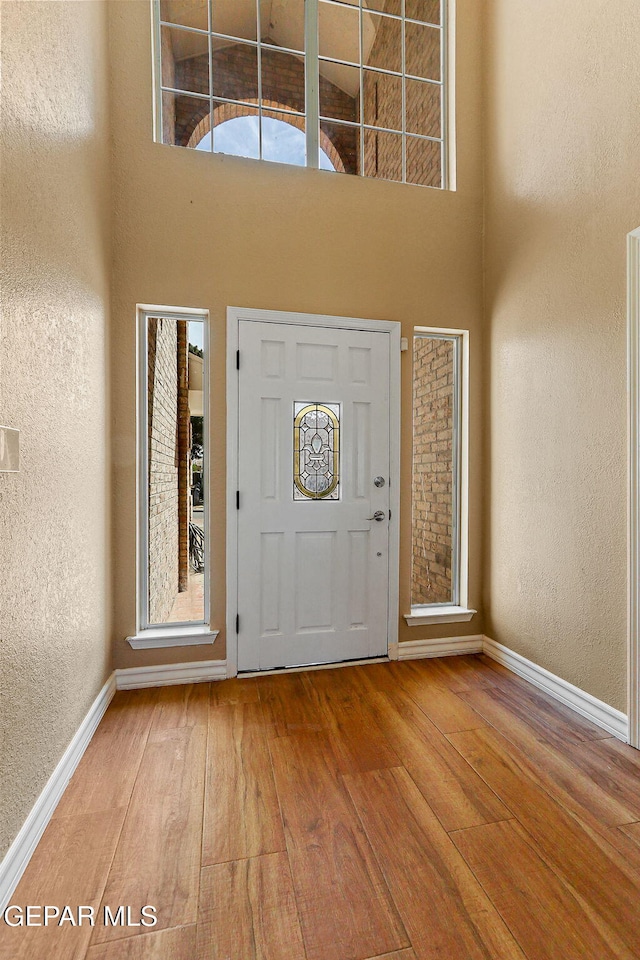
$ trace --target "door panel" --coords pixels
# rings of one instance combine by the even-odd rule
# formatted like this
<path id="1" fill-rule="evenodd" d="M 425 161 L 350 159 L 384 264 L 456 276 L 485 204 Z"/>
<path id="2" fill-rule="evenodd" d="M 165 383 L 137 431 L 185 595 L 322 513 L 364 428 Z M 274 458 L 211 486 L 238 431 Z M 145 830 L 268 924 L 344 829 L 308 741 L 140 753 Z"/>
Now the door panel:
<path id="1" fill-rule="evenodd" d="M 317 630 L 328 631 L 336 631 L 334 585 L 334 574 L 336 563 L 336 531 L 304 531 L 295 534 L 296 573 L 294 594 L 296 603 L 296 634 Z"/>
<path id="2" fill-rule="evenodd" d="M 306 343 L 297 343 L 296 350 L 298 380 L 304 382 L 335 382 L 337 374 L 337 360 L 338 348 L 332 344 Z"/>
<path id="3" fill-rule="evenodd" d="M 273 500 L 277 499 L 279 487 L 281 446 L 280 437 L 280 432 L 282 420 L 282 401 L 276 398 L 262 397 L 260 403 L 261 407 L 260 464 L 261 495 L 263 500 Z"/>
<path id="4" fill-rule="evenodd" d="M 371 404 L 366 402 L 353 402 L 353 431 L 351 441 L 351 470 L 347 475 L 347 482 L 351 482 L 352 487 L 351 494 L 354 499 L 362 500 L 368 497 L 372 480 L 370 447 L 371 443 Z"/>
<path id="5" fill-rule="evenodd" d="M 348 534 L 349 540 L 348 595 L 349 599 L 348 612 L 348 624 L 351 629 L 368 627 L 369 589 L 369 566 L 368 547 L 369 533 L 364 531 L 351 530 Z"/>
<path id="6" fill-rule="evenodd" d="M 240 320 L 238 472 L 241 507 L 238 514 L 238 668 L 242 671 L 356 659 L 386 654 L 389 575 L 389 333 Z M 372 481 L 377 476 L 385 477 L 385 485 L 377 488 Z M 381 521 L 371 520 L 375 511 L 381 511 Z"/>
<path id="7" fill-rule="evenodd" d="M 264 339 L 261 344 L 262 376 L 268 379 L 282 379 L 284 375 L 285 347 L 284 341 Z"/>
<path id="8" fill-rule="evenodd" d="M 261 574 L 264 579 L 264 571 L 269 571 L 270 581 L 267 589 L 263 583 L 260 591 L 261 613 L 260 636 L 282 634 L 282 614 L 284 602 L 284 591 L 281 577 L 283 552 L 284 534 L 276 532 L 266 533 L 262 532 L 261 537 Z"/>

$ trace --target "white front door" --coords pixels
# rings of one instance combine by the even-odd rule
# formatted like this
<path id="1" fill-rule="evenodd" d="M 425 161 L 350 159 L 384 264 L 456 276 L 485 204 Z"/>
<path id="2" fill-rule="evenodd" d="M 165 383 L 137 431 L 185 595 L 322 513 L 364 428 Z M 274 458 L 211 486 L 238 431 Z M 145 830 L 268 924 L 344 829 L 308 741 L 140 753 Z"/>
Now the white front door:
<path id="1" fill-rule="evenodd" d="M 390 333 L 249 320 L 239 320 L 238 489 L 238 670 L 249 671 L 374 657 L 387 655 L 389 586 L 390 378 Z"/>

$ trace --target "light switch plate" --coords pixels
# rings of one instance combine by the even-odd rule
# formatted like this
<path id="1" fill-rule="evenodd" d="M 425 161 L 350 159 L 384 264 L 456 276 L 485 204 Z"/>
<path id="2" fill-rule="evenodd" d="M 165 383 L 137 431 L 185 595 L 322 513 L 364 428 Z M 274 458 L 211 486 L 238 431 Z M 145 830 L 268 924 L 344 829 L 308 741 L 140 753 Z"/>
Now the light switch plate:
<path id="1" fill-rule="evenodd" d="M 0 426 L 0 472 L 19 472 L 19 430 L 10 427 Z"/>

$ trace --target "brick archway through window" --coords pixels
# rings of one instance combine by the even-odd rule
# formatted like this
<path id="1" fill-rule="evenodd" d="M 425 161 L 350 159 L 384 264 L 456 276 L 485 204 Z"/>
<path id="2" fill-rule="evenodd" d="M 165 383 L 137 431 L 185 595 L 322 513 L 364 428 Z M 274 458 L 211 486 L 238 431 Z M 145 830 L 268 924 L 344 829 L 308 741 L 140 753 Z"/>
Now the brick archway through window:
<path id="1" fill-rule="evenodd" d="M 227 121 L 238 118 L 256 115 L 256 110 L 254 106 L 243 105 L 232 103 L 222 103 L 213 108 L 213 124 L 214 128 Z M 345 165 L 339 151 L 326 133 L 320 129 L 320 147 L 327 156 L 336 171 L 345 173 Z M 194 116 L 195 125 L 186 143 L 187 147 L 194 148 L 211 130 L 211 114 L 208 112 L 199 119 Z M 289 124 L 305 132 L 305 121 L 303 117 L 280 112 L 278 117 L 273 118 Z M 262 100 L 263 111 L 280 111 L 288 109 L 285 105 L 274 101 Z M 258 105 L 258 101 L 254 100 L 249 103 Z"/>

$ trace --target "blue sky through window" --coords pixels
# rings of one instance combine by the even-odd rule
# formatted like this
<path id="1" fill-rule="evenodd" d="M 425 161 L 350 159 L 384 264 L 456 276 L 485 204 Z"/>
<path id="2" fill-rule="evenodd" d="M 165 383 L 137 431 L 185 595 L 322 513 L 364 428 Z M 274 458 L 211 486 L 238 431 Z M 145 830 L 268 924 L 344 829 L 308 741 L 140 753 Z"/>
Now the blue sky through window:
<path id="1" fill-rule="evenodd" d="M 295 165 L 305 166 L 306 139 L 303 131 L 284 121 L 269 117 L 263 117 L 263 159 Z M 215 127 L 214 152 L 259 159 L 259 116 L 253 116 L 232 118 Z M 333 171 L 334 167 L 326 153 L 320 149 L 320 168 Z M 207 151 L 211 150 L 211 133 L 207 133 L 197 145 L 197 149 Z"/>
<path id="2" fill-rule="evenodd" d="M 200 320 L 196 321 L 188 321 L 188 342 L 201 349 L 204 349 L 204 323 Z"/>

